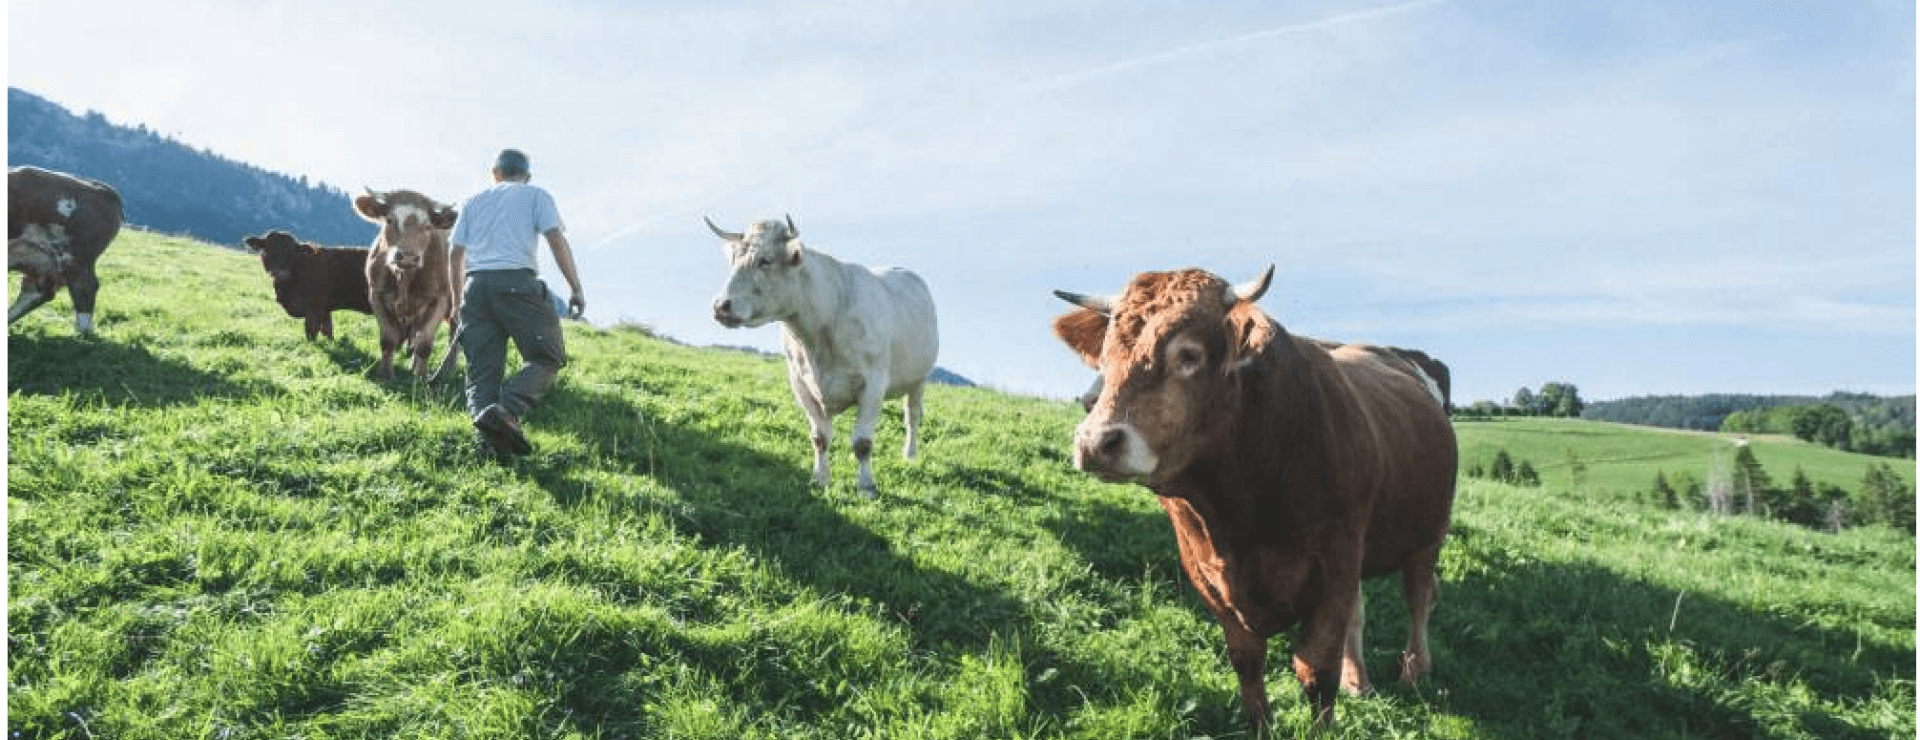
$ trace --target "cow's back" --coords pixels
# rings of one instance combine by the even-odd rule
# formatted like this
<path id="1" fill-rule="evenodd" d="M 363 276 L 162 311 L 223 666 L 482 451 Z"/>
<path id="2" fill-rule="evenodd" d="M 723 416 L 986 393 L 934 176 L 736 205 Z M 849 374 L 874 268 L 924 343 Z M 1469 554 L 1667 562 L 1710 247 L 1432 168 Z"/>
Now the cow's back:
<path id="1" fill-rule="evenodd" d="M 10 239 L 20 237 L 28 224 L 60 224 L 69 240 L 68 250 L 78 263 L 90 264 L 118 233 L 123 221 L 123 206 L 119 194 L 104 183 L 33 167 L 17 167 L 9 170 L 9 210 L 8 233 Z"/>
<path id="2" fill-rule="evenodd" d="M 1363 574 L 1369 577 L 1397 570 L 1408 556 L 1437 547 L 1447 532 L 1457 472 L 1457 449 L 1455 436 L 1441 399 L 1436 399 L 1428 385 L 1399 365 L 1395 359 L 1367 346 L 1346 346 L 1329 352 L 1344 377 L 1367 421 L 1353 431 L 1371 437 L 1364 444 L 1374 465 L 1375 496 L 1367 530 Z"/>

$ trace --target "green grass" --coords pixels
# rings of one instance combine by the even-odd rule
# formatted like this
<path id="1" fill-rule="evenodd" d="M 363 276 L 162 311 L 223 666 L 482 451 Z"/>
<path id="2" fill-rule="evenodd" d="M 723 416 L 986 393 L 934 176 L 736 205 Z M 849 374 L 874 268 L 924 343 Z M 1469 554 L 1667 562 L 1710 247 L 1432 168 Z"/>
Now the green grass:
<path id="1" fill-rule="evenodd" d="M 932 388 L 920 462 L 901 462 L 898 404 L 890 404 L 878 437 L 879 500 L 858 497 L 842 418 L 833 487 L 809 489 L 810 446 L 777 360 L 679 346 L 630 331 L 567 327 L 574 363 L 526 426 L 538 453 L 504 466 L 478 455 L 457 399 L 368 373 L 378 347 L 369 318 L 339 313 L 336 342 L 307 343 L 273 302 L 256 259 L 186 241 L 128 232 L 104 257 L 98 337 L 74 337 L 65 297 L 11 327 L 8 343 L 9 732 L 23 738 L 1227 738 L 1248 736 L 1219 629 L 1183 582 L 1166 518 L 1144 489 L 1101 484 L 1070 469 L 1065 442 L 1079 416 L 1072 405 L 972 389 Z M 1548 473 L 1543 489 L 1463 483 L 1432 630 L 1436 673 L 1417 689 L 1389 682 L 1406 624 L 1396 583 L 1369 583 L 1369 663 L 1381 692 L 1339 702 L 1340 736 L 1355 738 L 1881 738 L 1914 736 L 1914 539 L 1879 528 L 1826 535 L 1787 525 L 1668 512 L 1571 490 L 1550 472 L 1572 445 L 1590 468 L 1590 485 L 1647 485 L 1642 458 L 1670 456 L 1668 435 L 1607 425 L 1461 424 L 1466 457 L 1503 444 Z M 1281 737 L 1304 731 L 1308 717 L 1277 638 L 1268 678 Z M 1764 447 L 1758 456 L 1778 477 L 1791 473 Z"/>

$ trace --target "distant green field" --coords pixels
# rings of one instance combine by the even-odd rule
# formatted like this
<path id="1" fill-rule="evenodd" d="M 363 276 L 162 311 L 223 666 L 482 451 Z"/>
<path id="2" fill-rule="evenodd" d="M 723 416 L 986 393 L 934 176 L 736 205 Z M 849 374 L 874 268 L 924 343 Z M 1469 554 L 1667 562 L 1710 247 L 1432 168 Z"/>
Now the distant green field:
<path id="1" fill-rule="evenodd" d="M 1461 444 L 1462 467 L 1489 464 L 1497 450 L 1504 449 L 1517 460 L 1531 461 L 1547 483 L 1564 489 L 1573 485 L 1568 453 L 1587 467 L 1583 493 L 1617 497 L 1650 490 L 1657 471 L 1671 476 L 1684 471 L 1704 481 L 1714 466 L 1730 464 L 1740 439 L 1751 445 L 1755 456 L 1776 483 L 1784 483 L 1800 468 L 1816 483 L 1828 482 L 1850 491 L 1857 490 L 1868 466 L 1891 464 L 1912 487 L 1915 481 L 1915 461 L 1870 456 L 1840 451 L 1788 437 L 1705 433 L 1566 419 L 1505 419 L 1455 422 Z"/>
<path id="2" fill-rule="evenodd" d="M 920 462 L 901 462 L 898 404 L 890 405 L 877 440 L 880 499 L 858 498 L 844 445 L 831 489 L 809 489 L 810 445 L 776 359 L 675 345 L 630 330 L 567 326 L 574 363 L 526 427 L 539 452 L 504 466 L 476 454 L 459 401 L 402 378 L 388 384 L 371 377 L 378 346 L 370 318 L 340 313 L 337 342 L 309 342 L 275 304 L 255 258 L 182 240 L 128 232 L 105 254 L 97 337 L 74 337 L 65 296 L 11 327 L 8 340 L 8 732 L 16 738 L 1243 738 L 1249 736 L 1219 629 L 1183 581 L 1166 518 L 1147 490 L 1099 483 L 1071 469 L 1066 442 L 1080 415 L 1075 405 L 974 389 L 932 388 Z M 1418 688 L 1390 682 L 1406 625 L 1396 583 L 1369 583 L 1367 662 L 1381 691 L 1339 703 L 1339 738 L 1899 738 L 1915 736 L 1915 550 L 1912 536 L 1875 527 L 1828 534 L 1777 523 L 1660 510 L 1619 494 L 1715 454 L 1719 439 L 1575 422 L 1525 421 L 1459 425 L 1467 462 L 1503 447 L 1543 468 L 1542 488 L 1462 484 L 1432 626 L 1435 673 Z M 1796 465 L 1850 487 L 1861 461 L 1765 440 L 1755 451 L 1778 479 Z M 1280 738 L 1302 733 L 1308 715 L 1277 638 L 1268 675 Z M 1582 491 L 1555 473 L 1570 447 L 1590 469 Z"/>

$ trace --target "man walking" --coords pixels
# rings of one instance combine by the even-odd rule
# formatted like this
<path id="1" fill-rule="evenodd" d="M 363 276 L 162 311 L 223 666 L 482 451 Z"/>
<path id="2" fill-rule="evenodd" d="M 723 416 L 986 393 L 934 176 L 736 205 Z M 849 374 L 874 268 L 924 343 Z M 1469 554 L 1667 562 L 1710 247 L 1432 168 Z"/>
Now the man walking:
<path id="1" fill-rule="evenodd" d="M 536 271 L 537 239 L 543 235 L 572 293 L 568 306 L 574 318 L 584 314 L 584 294 L 554 198 L 544 190 L 530 184 L 529 158 L 517 149 L 502 150 L 490 171 L 495 185 L 470 197 L 461 207 L 450 241 L 465 250 L 467 271 L 460 321 L 460 341 L 467 363 L 466 400 L 473 423 L 498 455 L 527 455 L 533 450 L 520 428 L 520 420 L 552 385 L 567 359 L 557 311 Z M 503 386 L 507 340 L 511 339 L 525 363 Z"/>

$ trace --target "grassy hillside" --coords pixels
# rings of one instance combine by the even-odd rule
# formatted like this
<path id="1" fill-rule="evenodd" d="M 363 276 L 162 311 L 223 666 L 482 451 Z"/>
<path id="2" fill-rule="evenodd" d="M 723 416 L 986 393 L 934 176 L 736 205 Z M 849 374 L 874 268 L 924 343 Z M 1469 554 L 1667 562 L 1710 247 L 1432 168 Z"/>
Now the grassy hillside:
<path id="1" fill-rule="evenodd" d="M 630 331 L 567 327 L 574 364 L 527 424 L 538 454 L 503 466 L 475 454 L 458 401 L 408 382 L 373 380 L 374 327 L 364 316 L 340 314 L 337 342 L 304 343 L 297 321 L 280 315 L 254 258 L 184 241 L 127 233 L 104 257 L 98 337 L 73 337 L 65 297 L 11 327 L 8 343 L 8 730 L 19 737 L 114 738 L 1179 738 L 1247 736 L 1219 630 L 1183 582 L 1165 517 L 1144 489 L 1098 483 L 1070 469 L 1065 442 L 1079 415 L 1069 404 L 945 387 L 930 388 L 921 462 L 900 462 L 898 405 L 890 407 L 878 439 L 879 500 L 856 497 L 843 445 L 832 489 L 809 490 L 810 446 L 776 360 L 664 343 Z M 1382 691 L 1338 706 L 1343 738 L 1881 738 L 1914 736 L 1914 539 L 1876 528 L 1827 536 L 1790 526 L 1671 513 L 1572 492 L 1551 476 L 1541 489 L 1463 484 L 1432 631 L 1436 673 L 1417 689 L 1389 682 L 1406 622 L 1395 583 L 1369 584 L 1368 663 Z M 1304 730 L 1306 710 L 1285 662 L 1287 640 L 1276 639 L 1268 678 L 1282 737 Z M 1467 454 L 1520 427 L 1462 425 Z M 1622 455 L 1594 447 L 1583 454 L 1598 480 Z"/>

